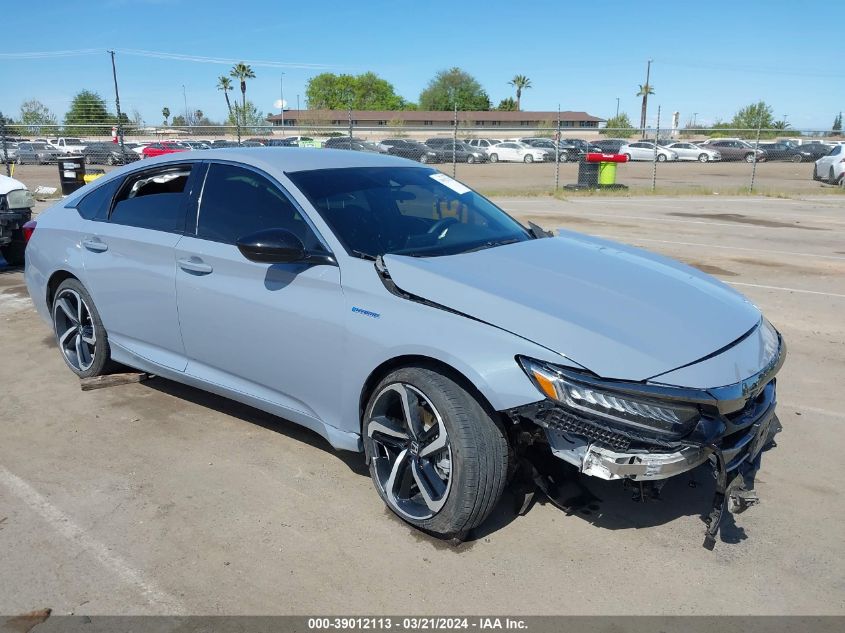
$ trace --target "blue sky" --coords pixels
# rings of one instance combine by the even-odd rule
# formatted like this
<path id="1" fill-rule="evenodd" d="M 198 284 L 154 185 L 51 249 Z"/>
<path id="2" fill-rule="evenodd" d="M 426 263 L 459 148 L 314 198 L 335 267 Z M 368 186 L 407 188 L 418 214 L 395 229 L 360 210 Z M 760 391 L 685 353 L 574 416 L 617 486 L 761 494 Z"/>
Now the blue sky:
<path id="1" fill-rule="evenodd" d="M 113 101 L 111 67 L 105 49 L 116 48 L 123 111 L 139 110 L 147 123 L 158 124 L 165 104 L 174 115 L 184 110 L 183 84 L 189 109 L 201 109 L 213 119 L 224 119 L 225 103 L 215 81 L 237 60 L 270 61 L 273 65 L 252 64 L 258 78 L 249 83 L 247 95 L 262 111 L 271 111 L 280 93 L 280 75 L 284 72 L 284 94 L 290 108 L 303 101 L 307 79 L 321 71 L 356 73 L 371 70 L 393 83 L 398 93 L 413 102 L 436 71 L 457 65 L 476 76 L 495 102 L 513 94 L 506 82 L 517 72 L 529 76 L 534 86 L 523 94 L 523 110 L 579 109 L 605 118 L 616 113 L 616 99 L 635 123 L 639 117 L 638 84 L 644 82 L 647 59 L 653 59 L 651 82 L 657 92 L 650 100 L 650 125 L 660 104 L 664 126 L 674 110 L 680 112 L 682 123 L 696 116 L 699 124 L 729 119 L 738 108 L 762 98 L 774 107 L 775 116 L 798 128 L 829 128 L 836 114 L 845 108 L 845 69 L 836 25 L 829 23 L 831 3 L 811 0 L 800 2 L 754 0 L 710 3 L 540 0 L 315 1 L 91 0 L 84 2 L 5 2 L 0 50 L 0 111 L 16 117 L 23 99 L 38 98 L 61 117 L 75 92 L 86 87 Z M 129 55 L 119 51 L 140 50 L 224 59 L 223 64 Z M 102 48 L 102 53 L 58 57 L 20 58 L 8 54 Z"/>

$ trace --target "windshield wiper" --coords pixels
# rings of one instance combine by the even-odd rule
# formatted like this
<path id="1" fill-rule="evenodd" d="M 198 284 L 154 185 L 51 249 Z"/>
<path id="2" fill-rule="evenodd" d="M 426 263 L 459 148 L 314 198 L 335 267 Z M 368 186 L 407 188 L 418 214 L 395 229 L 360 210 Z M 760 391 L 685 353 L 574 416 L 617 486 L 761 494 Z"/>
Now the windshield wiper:
<path id="1" fill-rule="evenodd" d="M 460 253 L 466 253 L 478 251 L 498 246 L 501 246 L 515 243 L 523 241 L 517 238 L 510 238 L 512 239 L 494 240 L 488 241 L 481 244 L 475 247 L 462 251 Z"/>
<path id="2" fill-rule="evenodd" d="M 375 261 L 377 258 L 371 254 L 356 250 L 353 249 L 349 252 L 353 255 L 366 260 Z"/>

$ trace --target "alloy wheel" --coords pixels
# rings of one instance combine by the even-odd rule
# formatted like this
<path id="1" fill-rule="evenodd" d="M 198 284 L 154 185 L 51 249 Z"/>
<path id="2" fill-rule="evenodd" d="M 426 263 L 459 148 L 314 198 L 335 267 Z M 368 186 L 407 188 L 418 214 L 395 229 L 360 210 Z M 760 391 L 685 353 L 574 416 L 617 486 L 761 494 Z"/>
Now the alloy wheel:
<path id="1" fill-rule="evenodd" d="M 372 458 L 375 469 L 377 484 L 391 508 L 402 516 L 415 520 L 426 520 L 438 513 L 446 503 L 452 483 L 452 451 L 447 431 L 440 413 L 422 391 L 406 383 L 388 384 L 374 399 L 367 423 L 367 435 L 373 442 Z"/>
<path id="2" fill-rule="evenodd" d="M 89 369 L 93 366 L 96 350 L 96 334 L 90 309 L 79 294 L 74 290 L 68 288 L 61 291 L 54 300 L 53 309 L 54 328 L 59 346 L 64 357 L 70 366 L 81 373 Z"/>

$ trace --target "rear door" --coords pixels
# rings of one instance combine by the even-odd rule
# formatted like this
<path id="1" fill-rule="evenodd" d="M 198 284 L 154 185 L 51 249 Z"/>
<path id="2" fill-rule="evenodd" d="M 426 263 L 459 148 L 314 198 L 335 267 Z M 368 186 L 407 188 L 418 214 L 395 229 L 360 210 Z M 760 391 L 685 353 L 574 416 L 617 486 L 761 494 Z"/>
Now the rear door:
<path id="1" fill-rule="evenodd" d="M 111 342 L 145 359 L 168 368 L 183 371 L 187 363 L 176 309 L 174 248 L 184 233 L 186 209 L 190 190 L 195 184 L 192 175 L 196 165 L 188 164 L 169 164 L 133 173 L 122 182 L 113 199 L 107 219 L 87 224 L 80 243 L 88 288 L 100 313 Z"/>
<path id="2" fill-rule="evenodd" d="M 184 237 L 176 250 L 177 265 L 176 282 L 179 317 L 189 364 L 186 372 L 203 380 L 281 407 L 294 414 L 325 420 L 332 417 L 329 412 L 339 396 L 341 362 L 336 362 L 336 354 L 342 354 L 344 299 L 337 265 L 279 264 L 256 263 L 246 259 L 235 246 L 238 238 L 273 227 L 287 230 L 298 236 L 308 250 L 328 250 L 304 213 L 281 186 L 265 174 L 241 165 L 214 162 L 209 165 L 195 217 L 188 216 L 194 235 Z"/>

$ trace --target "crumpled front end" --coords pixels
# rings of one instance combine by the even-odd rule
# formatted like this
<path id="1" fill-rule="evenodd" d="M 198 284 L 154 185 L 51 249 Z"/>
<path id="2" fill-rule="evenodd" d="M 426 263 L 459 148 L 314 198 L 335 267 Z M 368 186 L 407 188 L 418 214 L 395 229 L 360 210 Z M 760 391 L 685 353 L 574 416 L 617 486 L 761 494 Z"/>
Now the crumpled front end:
<path id="1" fill-rule="evenodd" d="M 772 327 L 776 339 L 763 367 L 755 374 L 738 383 L 711 389 L 688 389 L 671 386 L 603 380 L 577 372 L 523 360 L 525 370 L 548 399 L 506 412 L 515 423 L 529 422 L 542 428 L 552 454 L 575 467 L 583 474 L 606 480 L 626 480 L 659 489 L 667 479 L 687 472 L 709 461 L 714 470 L 717 488 L 710 515 L 705 546 L 712 549 L 724 509 L 739 513 L 756 502 L 753 485 L 763 449 L 771 444 L 781 426 L 776 414 L 776 375 L 786 358 L 785 344 Z"/>

